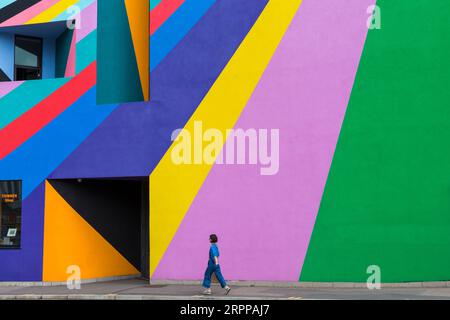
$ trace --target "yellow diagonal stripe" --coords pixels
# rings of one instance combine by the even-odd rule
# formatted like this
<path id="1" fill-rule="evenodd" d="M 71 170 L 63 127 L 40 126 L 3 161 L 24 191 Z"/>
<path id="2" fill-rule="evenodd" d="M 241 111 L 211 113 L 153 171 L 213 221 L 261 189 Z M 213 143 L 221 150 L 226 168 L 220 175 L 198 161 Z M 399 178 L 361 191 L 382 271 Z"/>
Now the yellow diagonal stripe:
<path id="1" fill-rule="evenodd" d="M 227 129 L 233 128 L 256 86 L 299 7 L 303 0 L 270 0 L 262 13 L 230 61 L 184 128 L 193 134 L 194 121 L 202 121 L 204 130 L 211 128 L 217 128 L 223 132 Z M 171 159 L 172 145 L 150 176 L 150 275 L 152 276 L 174 236 L 185 215 L 212 167 L 211 165 L 175 165 Z"/>
<path id="2" fill-rule="evenodd" d="M 30 20 L 25 23 L 28 24 L 33 24 L 50 22 L 51 21 L 62 13 L 68 8 L 73 5 L 79 2 L 79 0 L 61 0 L 46 10 L 36 16 Z"/>

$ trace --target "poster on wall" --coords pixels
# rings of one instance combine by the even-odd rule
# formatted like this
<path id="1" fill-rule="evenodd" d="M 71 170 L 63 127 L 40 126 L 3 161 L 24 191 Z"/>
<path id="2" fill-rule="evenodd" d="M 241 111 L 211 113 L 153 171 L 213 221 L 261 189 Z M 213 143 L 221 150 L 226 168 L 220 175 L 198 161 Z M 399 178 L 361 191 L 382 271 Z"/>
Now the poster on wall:
<path id="1" fill-rule="evenodd" d="M 20 243 L 21 217 L 22 211 L 22 182 L 17 180 L 12 180 L 8 181 L 0 181 L 0 249 L 5 248 L 20 248 Z"/>

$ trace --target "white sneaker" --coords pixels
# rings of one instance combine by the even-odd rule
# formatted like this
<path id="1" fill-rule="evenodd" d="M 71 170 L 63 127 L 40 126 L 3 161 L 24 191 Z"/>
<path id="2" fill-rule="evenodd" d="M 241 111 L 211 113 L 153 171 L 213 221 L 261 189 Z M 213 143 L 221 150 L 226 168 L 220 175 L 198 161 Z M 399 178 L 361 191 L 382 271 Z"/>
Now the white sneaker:
<path id="1" fill-rule="evenodd" d="M 203 292 L 204 295 L 211 295 L 212 293 L 210 287 L 209 289 L 205 289 Z"/>
<path id="2" fill-rule="evenodd" d="M 223 289 L 225 289 L 225 295 L 228 295 L 231 290 L 232 289 L 228 286 L 227 286 Z"/>

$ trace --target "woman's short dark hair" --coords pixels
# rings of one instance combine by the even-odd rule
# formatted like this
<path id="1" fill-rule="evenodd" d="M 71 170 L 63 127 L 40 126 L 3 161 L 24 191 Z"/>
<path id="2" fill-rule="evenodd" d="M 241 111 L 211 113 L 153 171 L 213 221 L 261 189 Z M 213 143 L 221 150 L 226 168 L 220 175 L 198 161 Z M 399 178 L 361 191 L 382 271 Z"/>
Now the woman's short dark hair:
<path id="1" fill-rule="evenodd" d="M 218 238 L 216 234 L 211 234 L 209 238 L 210 240 L 210 242 L 215 243 L 218 241 Z"/>

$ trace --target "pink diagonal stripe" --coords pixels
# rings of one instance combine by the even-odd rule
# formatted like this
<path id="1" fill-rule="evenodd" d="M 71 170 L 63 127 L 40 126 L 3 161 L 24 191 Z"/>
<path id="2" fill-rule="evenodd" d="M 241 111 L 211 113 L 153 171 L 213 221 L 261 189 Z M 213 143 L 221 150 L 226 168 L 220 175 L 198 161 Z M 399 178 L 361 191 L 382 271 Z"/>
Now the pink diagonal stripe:
<path id="1" fill-rule="evenodd" d="M 65 77 L 71 77 L 75 76 L 75 64 L 76 46 L 76 42 L 77 30 L 74 30 L 73 36 L 72 36 L 70 49 L 67 62 L 65 73 Z"/>
<path id="2" fill-rule="evenodd" d="M 238 122 L 235 128 L 279 129 L 280 139 L 279 173 L 272 176 L 261 176 L 258 165 L 215 165 L 204 183 L 154 274 L 154 279 L 201 279 L 208 257 L 208 236 L 212 233 L 218 233 L 221 255 L 220 259 L 224 274 L 229 280 L 243 280 L 298 281 L 320 203 L 367 33 L 366 8 L 376 0 L 348 0 L 344 1 L 334 0 L 304 0 L 300 8 Z"/>

